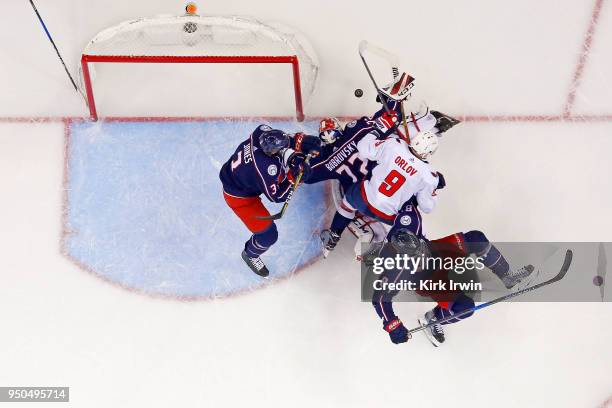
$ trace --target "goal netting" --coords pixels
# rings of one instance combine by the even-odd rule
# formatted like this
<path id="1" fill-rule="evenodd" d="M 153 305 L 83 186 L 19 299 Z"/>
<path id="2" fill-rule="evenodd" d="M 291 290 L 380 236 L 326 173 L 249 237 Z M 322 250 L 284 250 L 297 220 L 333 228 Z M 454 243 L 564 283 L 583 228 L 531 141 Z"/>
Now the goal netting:
<path id="1" fill-rule="evenodd" d="M 81 86 L 86 94 L 92 120 L 97 120 L 98 114 L 94 92 L 94 84 L 102 74 L 96 71 L 99 63 L 136 64 L 250 64 L 267 64 L 282 65 L 289 73 L 290 82 L 280 84 L 292 90 L 295 103 L 295 110 L 298 120 L 304 120 L 304 108 L 314 91 L 318 74 L 318 59 L 307 39 L 297 31 L 277 23 L 269 23 L 246 17 L 232 16 L 208 16 L 185 15 L 181 16 L 163 16 L 127 21 L 102 31 L 89 42 L 82 55 L 80 71 Z M 270 79 L 260 75 L 248 80 L 252 83 L 269 80 L 271 84 L 258 84 L 262 86 L 279 86 L 278 74 L 272 74 Z M 203 80 L 212 86 L 219 82 L 218 73 L 207 77 Z M 227 89 L 228 94 L 249 92 L 248 89 Z M 193 89 L 191 84 L 185 84 L 183 90 Z M 238 70 L 247 71 L 246 65 L 240 65 Z"/>

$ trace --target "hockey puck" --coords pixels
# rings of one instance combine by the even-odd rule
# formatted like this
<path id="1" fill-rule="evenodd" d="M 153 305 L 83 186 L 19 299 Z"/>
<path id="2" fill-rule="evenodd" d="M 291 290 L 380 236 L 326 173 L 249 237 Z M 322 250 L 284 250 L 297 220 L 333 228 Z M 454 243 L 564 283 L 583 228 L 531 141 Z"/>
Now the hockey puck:
<path id="1" fill-rule="evenodd" d="M 354 91 L 354 95 L 359 98 L 363 96 L 363 90 L 358 88 Z"/>
<path id="2" fill-rule="evenodd" d="M 593 284 L 596 286 L 601 286 L 603 284 L 604 280 L 602 276 L 595 276 L 593 279 Z"/>

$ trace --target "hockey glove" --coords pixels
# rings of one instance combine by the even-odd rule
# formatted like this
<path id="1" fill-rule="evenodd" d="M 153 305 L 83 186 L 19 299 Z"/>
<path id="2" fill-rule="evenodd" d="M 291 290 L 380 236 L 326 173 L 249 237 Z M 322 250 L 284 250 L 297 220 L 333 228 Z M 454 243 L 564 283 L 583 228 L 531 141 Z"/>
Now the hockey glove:
<path id="1" fill-rule="evenodd" d="M 389 134 L 397 127 L 399 119 L 395 111 L 391 111 L 391 113 L 384 112 L 384 113 L 374 120 L 375 125 L 381 133 L 382 135 L 386 136 Z"/>
<path id="2" fill-rule="evenodd" d="M 296 133 L 294 136 L 294 151 L 302 153 L 309 154 L 313 157 L 319 156 L 321 149 L 321 140 L 316 136 L 307 135 L 303 133 Z"/>
<path id="3" fill-rule="evenodd" d="M 382 89 L 381 92 L 388 97 L 396 101 L 402 101 L 406 99 L 411 96 L 411 93 L 414 86 L 414 78 L 409 75 L 405 73 L 403 73 L 396 78 L 387 86 Z"/>
<path id="4" fill-rule="evenodd" d="M 399 318 L 395 318 L 395 319 L 391 321 L 384 325 L 384 330 L 388 332 L 392 342 L 395 344 L 399 344 L 407 342 L 411 337 L 408 331 Z"/>
<path id="5" fill-rule="evenodd" d="M 309 164 L 306 160 L 306 156 L 301 153 L 293 153 L 289 158 L 287 162 L 289 169 L 290 169 L 288 177 L 293 182 L 300 172 L 304 172 L 303 173 L 301 181 L 304 182 L 310 177 L 311 173 L 311 168 Z"/>

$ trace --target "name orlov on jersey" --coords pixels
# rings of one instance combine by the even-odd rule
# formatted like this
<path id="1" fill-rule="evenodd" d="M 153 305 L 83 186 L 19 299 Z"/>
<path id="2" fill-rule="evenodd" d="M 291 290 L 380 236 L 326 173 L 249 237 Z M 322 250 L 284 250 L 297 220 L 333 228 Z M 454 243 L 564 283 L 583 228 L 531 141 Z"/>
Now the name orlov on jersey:
<path id="1" fill-rule="evenodd" d="M 357 145 L 355 141 L 353 141 L 335 153 L 328 161 L 324 166 L 330 171 L 334 171 L 336 167 L 342 165 L 345 160 L 357 151 Z"/>
<path id="2" fill-rule="evenodd" d="M 397 156 L 394 162 L 403 170 L 410 176 L 414 176 L 418 171 L 412 166 L 404 159 L 400 156 Z"/>

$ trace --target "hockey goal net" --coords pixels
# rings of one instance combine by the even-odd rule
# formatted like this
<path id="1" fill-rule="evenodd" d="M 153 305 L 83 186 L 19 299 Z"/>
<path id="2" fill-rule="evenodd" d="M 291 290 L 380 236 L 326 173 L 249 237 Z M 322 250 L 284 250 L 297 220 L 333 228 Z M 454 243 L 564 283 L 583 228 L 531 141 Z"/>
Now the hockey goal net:
<path id="1" fill-rule="evenodd" d="M 285 86 L 278 75 L 263 79 L 261 75 L 249 79 L 249 83 L 271 81 L 268 85 L 281 86 L 293 89 L 296 116 L 299 121 L 304 120 L 304 108 L 315 88 L 318 72 L 318 59 L 306 38 L 296 31 L 276 23 L 267 23 L 250 18 L 234 16 L 201 16 L 188 14 L 180 16 L 164 16 L 128 21 L 104 30 L 88 43 L 82 55 L 80 70 L 81 85 L 86 96 L 92 120 L 97 120 L 99 115 L 94 92 L 96 77 L 103 74 L 96 71 L 97 64 L 224 64 L 234 64 L 238 66 L 238 73 L 247 71 L 247 64 L 284 64 L 290 72 Z M 218 73 L 202 78 L 198 89 L 206 89 L 207 84 L 214 86 L 218 79 Z M 249 92 L 249 89 L 228 89 L 228 94 L 237 98 Z M 179 91 L 194 92 L 193 84 L 185 83 Z M 165 78 L 156 78 L 157 82 Z M 114 84 L 111 88 L 121 86 Z"/>

